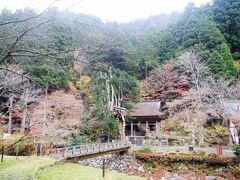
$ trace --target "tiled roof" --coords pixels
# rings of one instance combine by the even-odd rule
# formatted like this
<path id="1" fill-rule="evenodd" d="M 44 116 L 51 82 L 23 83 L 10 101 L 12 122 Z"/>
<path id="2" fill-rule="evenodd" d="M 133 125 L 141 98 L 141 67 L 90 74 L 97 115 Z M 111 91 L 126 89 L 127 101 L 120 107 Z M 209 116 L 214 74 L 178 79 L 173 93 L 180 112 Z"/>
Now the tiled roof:
<path id="1" fill-rule="evenodd" d="M 160 101 L 148 101 L 146 102 L 141 102 L 134 104 L 133 105 L 134 108 L 133 109 L 131 113 L 130 111 L 130 116 L 136 117 L 143 116 L 160 116 L 161 114 L 160 109 L 161 111 L 161 105 Z"/>

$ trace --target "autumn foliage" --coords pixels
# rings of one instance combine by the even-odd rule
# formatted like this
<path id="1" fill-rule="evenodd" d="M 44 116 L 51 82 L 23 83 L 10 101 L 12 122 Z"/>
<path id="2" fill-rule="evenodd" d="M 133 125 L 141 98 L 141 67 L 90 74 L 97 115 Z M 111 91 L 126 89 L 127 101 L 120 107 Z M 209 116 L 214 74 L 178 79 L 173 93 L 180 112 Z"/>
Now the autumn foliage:
<path id="1" fill-rule="evenodd" d="M 155 70 L 151 72 L 150 76 L 148 78 L 141 82 L 140 87 L 141 97 L 144 99 L 156 99 L 164 101 L 170 101 L 178 97 L 182 96 L 187 92 L 190 87 L 190 83 L 186 76 L 178 72 L 175 64 L 174 64 L 170 61 L 168 61 L 160 67 Z"/>

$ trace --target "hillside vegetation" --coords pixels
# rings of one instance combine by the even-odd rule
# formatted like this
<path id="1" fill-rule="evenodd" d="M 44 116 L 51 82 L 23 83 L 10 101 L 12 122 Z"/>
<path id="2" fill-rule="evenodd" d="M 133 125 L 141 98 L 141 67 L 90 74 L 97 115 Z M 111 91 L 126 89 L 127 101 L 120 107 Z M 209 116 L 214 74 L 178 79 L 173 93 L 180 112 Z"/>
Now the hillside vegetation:
<path id="1" fill-rule="evenodd" d="M 109 92 L 114 92 L 119 95 L 121 105 L 129 110 L 131 109 L 131 103 L 140 100 L 161 100 L 164 106 L 165 119 L 170 119 L 169 123 L 179 121 L 182 128 L 182 135 L 196 134 L 196 142 L 204 144 L 204 137 L 209 139 L 209 134 L 217 134 L 211 132 L 217 125 L 226 126 L 224 107 L 228 101 L 235 101 L 240 99 L 239 61 L 240 57 L 240 0 L 213 0 L 213 2 L 197 8 L 193 3 L 189 3 L 182 13 L 163 14 L 124 24 L 112 22 L 104 23 L 97 17 L 83 14 L 76 14 L 66 11 L 62 12 L 55 8 L 49 8 L 39 15 L 33 9 L 18 10 L 14 13 L 6 9 L 2 10 L 0 17 L 0 111 L 1 132 L 12 133 L 19 128 L 23 134 L 33 127 L 38 127 L 42 130 L 39 134 L 57 136 L 57 133 L 50 133 L 51 129 L 62 128 L 75 129 L 69 133 L 73 142 L 96 141 L 100 134 L 106 133 L 109 139 L 117 139 L 119 130 L 119 126 L 115 116 L 109 108 Z M 84 106 L 77 114 L 76 109 L 65 106 L 61 100 L 54 104 L 51 96 L 60 90 L 70 91 L 71 95 L 64 94 L 71 100 L 73 107 L 80 101 Z M 40 116 L 36 115 L 30 111 L 36 107 L 41 111 Z M 216 144 L 218 140 L 208 141 L 207 145 Z M 56 123 L 56 119 L 62 121 L 62 126 Z M 175 129 L 166 125 L 164 130 Z M 112 90 L 108 91 L 106 87 L 108 83 Z M 9 122 L 14 125 L 9 128 Z M 74 116 L 74 123 L 70 120 Z M 75 122 L 79 119 L 79 124 Z M 205 133 L 204 128 L 208 129 Z M 240 122 L 236 121 L 236 125 Z"/>

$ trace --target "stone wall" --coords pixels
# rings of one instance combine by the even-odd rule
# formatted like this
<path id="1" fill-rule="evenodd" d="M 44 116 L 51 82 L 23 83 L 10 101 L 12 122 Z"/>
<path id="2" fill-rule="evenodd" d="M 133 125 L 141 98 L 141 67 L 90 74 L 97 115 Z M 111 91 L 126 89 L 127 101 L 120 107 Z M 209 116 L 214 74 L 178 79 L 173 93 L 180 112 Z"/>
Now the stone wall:
<path id="1" fill-rule="evenodd" d="M 114 154 L 106 155 L 98 157 L 80 161 L 78 162 L 79 164 L 89 166 L 98 168 L 102 168 L 103 163 L 103 159 L 105 159 L 105 165 L 106 169 L 119 172 L 126 173 L 130 170 L 128 169 L 133 169 L 140 172 L 144 172 L 143 164 L 139 162 L 135 159 L 134 155 L 129 153 L 127 153 L 122 155 L 118 154 Z"/>

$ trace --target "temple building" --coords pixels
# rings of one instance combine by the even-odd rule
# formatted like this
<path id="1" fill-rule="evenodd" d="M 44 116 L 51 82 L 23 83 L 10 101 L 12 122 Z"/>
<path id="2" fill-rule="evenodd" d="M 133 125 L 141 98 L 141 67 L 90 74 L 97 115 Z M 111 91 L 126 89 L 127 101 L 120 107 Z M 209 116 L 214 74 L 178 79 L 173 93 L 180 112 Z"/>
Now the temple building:
<path id="1" fill-rule="evenodd" d="M 162 113 L 161 112 L 161 102 L 159 101 L 144 101 L 133 105 L 133 107 L 132 111 L 127 114 L 130 116 L 130 120 L 126 122 L 125 130 L 125 134 L 129 139 L 132 143 L 136 143 L 137 140 L 139 144 L 145 138 L 158 138 L 160 135 L 161 123 L 160 125 Z"/>

